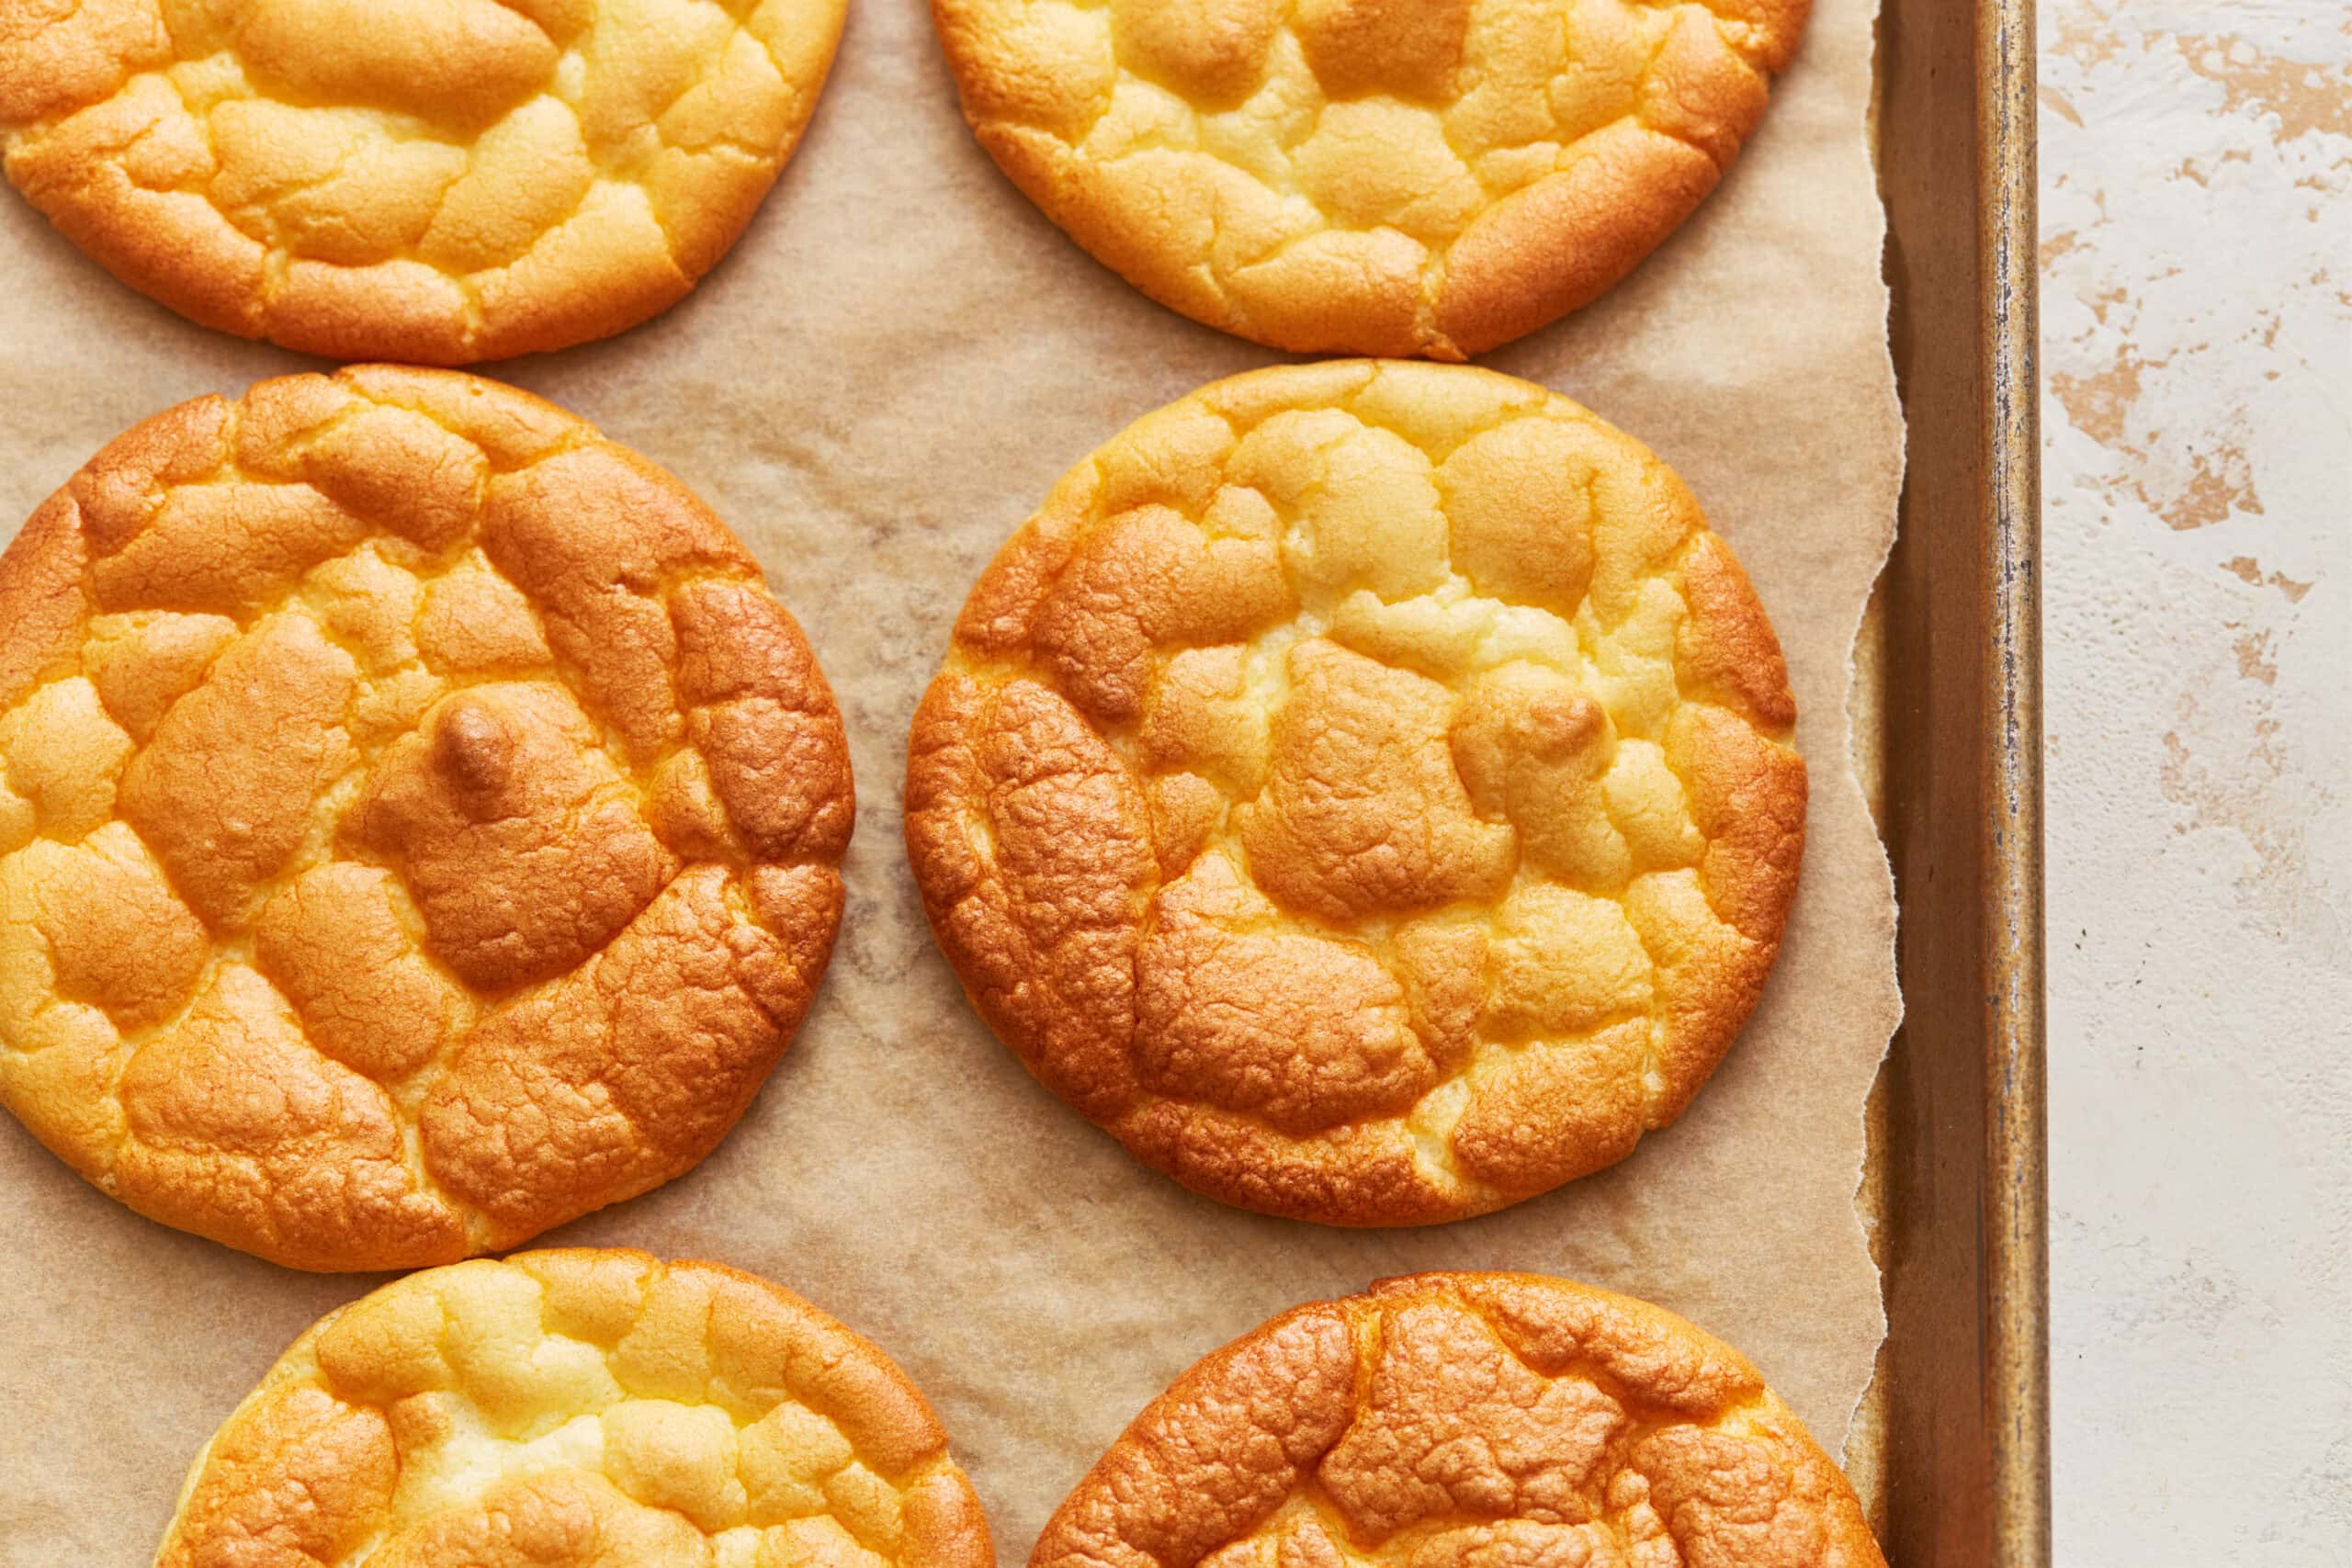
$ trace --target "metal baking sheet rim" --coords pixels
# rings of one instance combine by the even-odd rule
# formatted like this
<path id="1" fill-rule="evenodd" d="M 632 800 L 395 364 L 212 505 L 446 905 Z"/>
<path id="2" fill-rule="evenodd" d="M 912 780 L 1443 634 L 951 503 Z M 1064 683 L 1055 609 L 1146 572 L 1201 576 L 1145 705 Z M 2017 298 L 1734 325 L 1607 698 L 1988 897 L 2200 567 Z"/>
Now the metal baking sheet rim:
<path id="1" fill-rule="evenodd" d="M 1886 0 L 1881 18 L 1875 126 L 1889 230 L 1890 334 L 1910 436 L 1898 538 L 1858 649 L 1857 750 L 1895 871 L 1902 919 L 1897 958 L 1907 1012 L 1871 1102 L 1871 1150 L 1861 1192 L 1884 1277 L 1889 1334 L 1849 1451 L 1894 1568 L 2047 1568 L 2051 1559 L 2047 1319 L 2034 50 L 2033 0 Z"/>

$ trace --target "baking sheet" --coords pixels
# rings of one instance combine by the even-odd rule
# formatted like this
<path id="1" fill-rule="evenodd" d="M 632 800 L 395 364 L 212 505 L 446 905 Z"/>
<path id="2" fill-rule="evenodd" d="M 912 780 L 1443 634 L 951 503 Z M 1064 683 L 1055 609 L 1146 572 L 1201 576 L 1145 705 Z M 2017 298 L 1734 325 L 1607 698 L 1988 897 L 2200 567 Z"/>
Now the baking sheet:
<path id="1" fill-rule="evenodd" d="M 1210 380 L 1278 357 L 1167 314 L 1085 258 L 999 176 L 963 128 L 920 0 L 861 0 L 812 132 L 738 252 L 677 311 L 614 343 L 492 368 L 583 414 L 683 476 L 747 538 L 806 626 L 841 697 L 859 779 L 849 908 L 833 970 L 796 1047 L 731 1139 L 693 1176 L 546 1238 L 720 1258 L 787 1283 L 882 1342 L 932 1396 L 989 1508 L 1002 1560 L 1020 1562 L 1047 1512 L 1135 1411 L 1198 1355 L 1291 1303 L 1416 1268 L 1513 1267 L 1575 1276 L 1668 1303 L 1746 1349 L 1833 1450 L 1842 1440 L 1883 1331 L 1877 1279 L 1854 1207 L 1865 1097 L 1896 1013 L 1888 873 L 1849 762 L 1847 709 L 1853 632 L 1893 529 L 1903 442 L 1887 355 L 1879 211 L 1865 135 L 1873 0 L 1822 0 L 1801 56 L 1739 165 L 1689 228 L 1602 303 L 1484 362 L 1563 389 L 1647 442 L 1683 474 L 1748 568 L 1788 651 L 1814 782 L 1805 873 L 1777 973 L 1743 1041 L 1683 1121 L 1612 1170 L 1496 1216 L 1431 1230 L 1348 1234 L 1227 1211 L 1145 1170 L 1033 1083 L 970 1012 L 926 931 L 898 836 L 906 726 L 972 578 L 1064 469 L 1132 419 Z M 376 1280 L 292 1274 L 139 1219 L 82 1184 L 9 1121 L 0 1124 L 0 1565 L 145 1562 L 201 1440 L 304 1325 Z M 19 519 L 114 433 L 176 400 L 311 363 L 196 329 L 111 283 L 12 198 L 0 214 L 11 286 L 0 299 L 0 518 Z"/>
<path id="2" fill-rule="evenodd" d="M 1849 1440 L 1882 1458 L 1883 1540 L 1891 1560 L 1910 1568 L 2044 1568 L 2051 1562 L 2043 1055 L 2038 463 L 2037 459 L 2033 0 L 1890 0 L 1881 24 L 1879 147 L 1889 223 L 1888 265 L 1897 381 L 1911 421 L 1898 541 L 1879 591 L 1883 609 L 1885 827 L 1904 919 L 1897 961 L 1908 1008 L 1873 1100 L 1883 1115 L 1871 1169 L 1881 1208 L 1889 1333 L 1865 1415 L 1878 1422 L 1871 1441 Z"/>

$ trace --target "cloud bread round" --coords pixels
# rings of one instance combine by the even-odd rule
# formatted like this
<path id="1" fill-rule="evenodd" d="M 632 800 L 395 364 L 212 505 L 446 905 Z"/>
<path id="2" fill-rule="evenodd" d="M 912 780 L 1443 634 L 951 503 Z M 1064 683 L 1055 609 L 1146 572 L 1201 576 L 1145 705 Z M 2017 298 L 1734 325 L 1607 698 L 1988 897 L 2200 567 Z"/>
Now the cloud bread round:
<path id="1" fill-rule="evenodd" d="M 1462 359 L 1544 325 L 1604 292 L 1674 231 L 1714 186 L 1765 110 L 1770 76 L 1787 66 L 1801 36 L 1810 0 L 933 0 L 967 116 L 989 153 L 1055 222 L 1155 299 L 1213 326 L 1283 349 Z"/>
<path id="2" fill-rule="evenodd" d="M 1688 1104 L 1742 1026 L 1772 963 L 1799 870 L 1806 785 L 1782 655 L 1745 575 L 1679 479 L 1641 446 L 1542 387 L 1468 367 L 1362 361 L 1272 368 L 1223 381 L 1140 421 L 1068 475 L 981 577 L 914 721 L 905 803 L 908 845 L 933 929 L 980 1012 L 1045 1084 L 1185 1185 L 1242 1207 L 1351 1225 L 1433 1222 L 1496 1209 L 1617 1160 Z"/>
<path id="3" fill-rule="evenodd" d="M 634 1251 L 574 1248 L 469 1262 L 410 1275 L 325 1317 L 288 1350 L 197 1459 L 156 1568 L 992 1568 L 981 1509 L 922 1396 L 879 1348 L 775 1284 L 710 1263 L 660 1261 Z"/>
<path id="4" fill-rule="evenodd" d="M 1197 1363 L 1136 1418 L 1055 1514 L 1031 1556 L 1031 1568 L 1884 1568 L 1849 1483 L 1789 1409 L 1740 1355 L 1679 1318 L 1649 1304 L 1555 1279 L 1503 1273 L 1435 1273 L 1380 1281 L 1365 1295 L 1297 1307 Z"/>
<path id="5" fill-rule="evenodd" d="M 815 105 L 842 27 L 847 0 L 0 0 L 0 139 L 9 179 L 74 243 L 123 280 L 202 324 L 324 355 L 451 365 L 566 346 L 628 329 L 682 299 L 732 244 L 775 179 Z"/>
<path id="6" fill-rule="evenodd" d="M 498 1249 L 685 1172 L 725 1135 L 791 1038 L 831 951 L 853 813 L 850 765 L 834 703 L 802 635 L 734 536 L 677 480 L 538 399 L 461 374 L 362 366 L 186 402 L 115 440 L 38 511 L 0 560 L 0 1100 L 80 1173 L 142 1213 L 294 1267 L 325 1269 L 404 1269 Z"/>

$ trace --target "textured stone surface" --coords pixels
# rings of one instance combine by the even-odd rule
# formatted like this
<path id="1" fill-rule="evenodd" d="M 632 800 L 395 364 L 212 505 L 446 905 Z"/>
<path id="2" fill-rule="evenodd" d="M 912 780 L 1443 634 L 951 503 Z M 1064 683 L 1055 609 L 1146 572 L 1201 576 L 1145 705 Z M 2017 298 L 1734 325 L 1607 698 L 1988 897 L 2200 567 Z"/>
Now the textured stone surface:
<path id="1" fill-rule="evenodd" d="M 2352 28 L 2341 6 L 2238 0 L 2043 0 L 2041 23 L 2053 1307 L 2058 1562 L 2066 1568 L 2216 1561 L 2334 1568 L 2352 1527 L 2352 1092 L 2345 1020 L 2352 1014 Z"/>

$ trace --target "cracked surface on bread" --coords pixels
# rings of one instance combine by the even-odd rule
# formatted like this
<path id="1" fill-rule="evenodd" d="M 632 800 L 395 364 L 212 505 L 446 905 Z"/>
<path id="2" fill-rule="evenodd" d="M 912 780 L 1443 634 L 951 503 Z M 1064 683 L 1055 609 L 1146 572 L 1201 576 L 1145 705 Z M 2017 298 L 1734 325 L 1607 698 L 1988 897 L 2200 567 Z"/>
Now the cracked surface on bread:
<path id="1" fill-rule="evenodd" d="M 1737 1353 L 1660 1308 L 1565 1281 L 1528 1275 L 1454 1272 L 1379 1281 L 1368 1294 L 1296 1308 L 1197 1363 L 1138 1416 L 1057 1511 L 1031 1556 L 1031 1568 L 1884 1568 L 1848 1482 L 1786 1407 Z"/>
<path id="2" fill-rule="evenodd" d="M 802 636 L 738 540 L 677 480 L 539 399 L 461 374 L 363 366 L 183 403 L 114 441 L 37 512 L 0 561 L 0 1101 L 84 1176 L 144 1214 L 297 1268 L 375 1270 L 441 1263 L 503 1247 L 690 1169 L 733 1125 L 797 1029 L 831 951 L 854 808 L 847 751 L 832 697 Z"/>
<path id="3" fill-rule="evenodd" d="M 1803 31 L 1810 0 L 932 0 L 967 114 L 986 151 L 1055 222 L 1156 300 L 1211 325 L 1284 350 L 1461 358 L 1510 341 L 1588 302 L 1619 280 L 1685 220 L 1723 175 L 1765 109 L 1770 76 L 1786 68 Z"/>
<path id="4" fill-rule="evenodd" d="M 842 25 L 847 0 L 0 0 L 0 141 L 9 179 L 74 243 L 126 282 L 202 324 L 325 355 L 452 365 L 560 347 L 622 331 L 677 302 L 730 246 L 775 178 L 813 108 Z"/>
<path id="5" fill-rule="evenodd" d="M 1776 953 L 1803 851 L 1805 785 L 1782 654 L 1742 571 L 1679 479 L 1641 446 L 1541 387 L 1468 367 L 1359 361 L 1268 369 L 1223 381 L 1140 421 L 1069 475 L 981 577 L 913 725 L 906 796 L 908 845 L 934 931 L 980 1012 L 1045 1084 L 1180 1182 L 1239 1206 L 1346 1224 L 1430 1223 L 1496 1209 L 1617 1160 L 1695 1096 L 1751 1010 Z"/>
<path id="6" fill-rule="evenodd" d="M 197 1459 L 156 1568 L 989 1568 L 993 1562 L 982 1512 L 923 1397 L 879 1348 L 778 1286 L 729 1269 L 618 1250 L 562 1249 L 469 1262 L 408 1276 L 325 1317 L 288 1350 Z"/>

